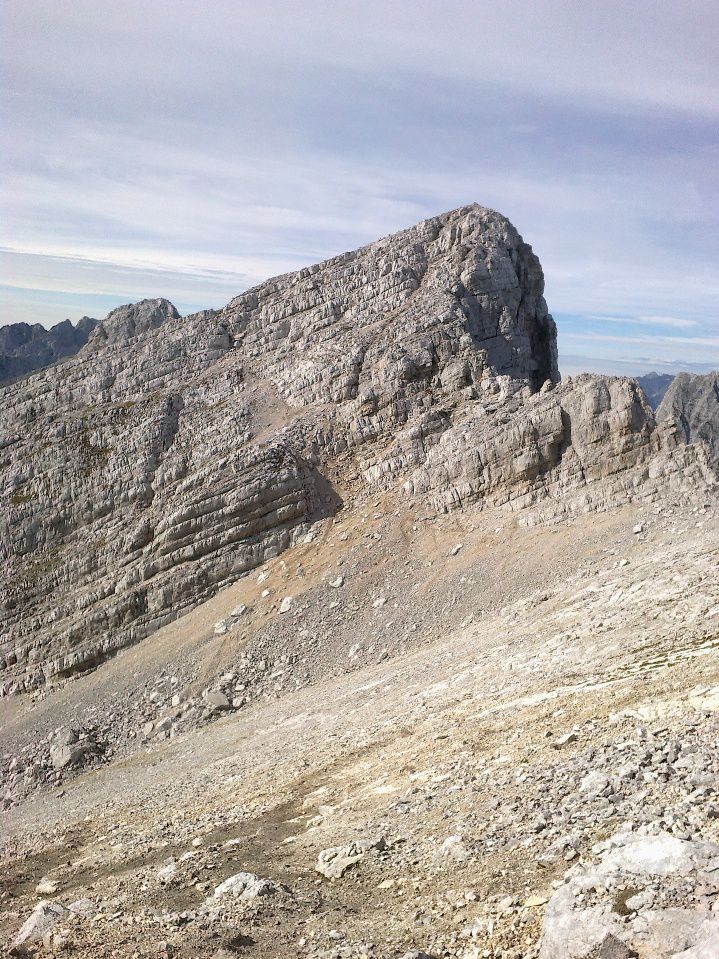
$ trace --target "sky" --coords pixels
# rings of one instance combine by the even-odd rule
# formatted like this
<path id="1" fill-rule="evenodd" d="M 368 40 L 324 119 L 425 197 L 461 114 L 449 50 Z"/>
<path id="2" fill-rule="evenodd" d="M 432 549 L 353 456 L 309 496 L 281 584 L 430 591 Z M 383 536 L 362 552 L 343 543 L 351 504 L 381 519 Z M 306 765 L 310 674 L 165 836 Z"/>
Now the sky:
<path id="1" fill-rule="evenodd" d="M 559 327 L 560 368 L 565 375 L 584 370 L 613 373 L 701 371 L 719 367 L 719 6 L 715 0 L 605 0 L 587 3 L 576 0 L 381 0 L 262 0 L 170 0 L 51 0 L 5 0 L 0 11 L 2 114 L 0 221 L 0 325 L 21 321 L 51 325 L 66 318 L 100 317 L 119 304 L 165 295 L 183 313 L 222 305 L 239 292 L 271 276 L 310 264 L 473 201 L 506 214 L 541 258 L 546 280 L 546 299 Z"/>

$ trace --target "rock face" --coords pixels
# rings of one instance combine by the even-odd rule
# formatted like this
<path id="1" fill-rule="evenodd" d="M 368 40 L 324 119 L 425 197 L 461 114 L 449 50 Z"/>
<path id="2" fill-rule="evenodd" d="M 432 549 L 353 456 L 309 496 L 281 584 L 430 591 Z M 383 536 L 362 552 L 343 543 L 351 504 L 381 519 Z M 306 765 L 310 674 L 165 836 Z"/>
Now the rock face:
<path id="1" fill-rule="evenodd" d="M 0 539 L 5 580 L 1 666 L 5 692 L 30 688 L 53 676 L 87 668 L 187 611 L 194 604 L 292 544 L 310 521 L 340 509 L 342 498 L 398 488 L 442 511 L 485 500 L 519 506 L 546 501 L 550 510 L 600 507 L 608 498 L 650 496 L 658 484 L 711 482 L 704 451 L 682 445 L 682 435 L 670 425 L 660 429 L 634 381 L 589 376 L 558 386 L 556 330 L 544 300 L 542 267 L 507 219 L 475 204 L 432 219 L 352 253 L 267 282 L 234 299 L 224 310 L 181 318 L 167 300 L 146 301 L 111 312 L 75 359 L 2 391 L 0 483 L 9 509 L 1 522 Z"/>
<path id="2" fill-rule="evenodd" d="M 650 373 L 637 377 L 637 381 L 643 390 L 652 409 L 656 410 L 661 402 L 669 387 L 674 379 L 674 374 L 659 374 L 655 372 Z"/>
<path id="3" fill-rule="evenodd" d="M 84 316 L 75 326 L 67 319 L 48 330 L 40 324 L 18 323 L 0 327 L 0 383 L 10 382 L 50 365 L 63 358 L 75 355 L 87 342 L 98 321 Z"/>
<path id="4" fill-rule="evenodd" d="M 89 339 L 86 353 L 96 352 L 108 346 L 115 347 L 123 346 L 145 333 L 157 329 L 167 321 L 180 319 L 180 315 L 172 304 L 164 298 L 144 300 L 136 304 L 129 304 L 117 308 L 110 313 L 107 318 L 97 325 Z"/>
<path id="5" fill-rule="evenodd" d="M 719 465 L 719 372 L 715 371 L 704 375 L 678 374 L 668 390 L 657 412 L 658 420 L 675 424 L 683 434 L 686 442 L 704 441 L 711 452 L 711 458 L 715 467 Z"/>

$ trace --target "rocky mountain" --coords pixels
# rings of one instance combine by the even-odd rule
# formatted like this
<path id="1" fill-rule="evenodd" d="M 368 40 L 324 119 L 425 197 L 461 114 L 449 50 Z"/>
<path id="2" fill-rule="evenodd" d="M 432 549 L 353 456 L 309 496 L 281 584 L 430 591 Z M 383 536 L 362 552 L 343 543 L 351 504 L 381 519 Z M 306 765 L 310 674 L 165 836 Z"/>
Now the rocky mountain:
<path id="1" fill-rule="evenodd" d="M 0 327 L 0 384 L 24 377 L 35 371 L 48 366 L 63 358 L 75 355 L 87 342 L 90 335 L 97 325 L 97 320 L 84 316 L 75 326 L 68 319 L 48 329 L 39 324 L 16 323 Z"/>
<path id="2" fill-rule="evenodd" d="M 269 280 L 218 310 L 181 318 L 167 300 L 148 300 L 112 311 L 75 357 L 0 390 L 2 617 L 0 935 L 12 955 L 200 959 L 706 959 L 719 949 L 719 663 L 717 659 L 719 486 L 701 416 L 714 410 L 699 384 L 687 384 L 680 412 L 653 411 L 636 380 L 586 375 L 561 381 L 539 261 L 504 217 L 471 205 L 300 272 Z"/>
<path id="3" fill-rule="evenodd" d="M 5 690 L 25 689 L 98 663 L 109 654 L 145 636 L 292 544 L 313 522 L 363 493 L 402 488 L 405 495 L 443 512 L 477 501 L 510 503 L 515 509 L 548 498 L 552 509 L 569 510 L 576 490 L 585 508 L 640 495 L 691 477 L 701 486 L 707 475 L 702 449 L 683 446 L 681 433 L 657 427 L 651 410 L 633 381 L 593 376 L 559 385 L 555 326 L 544 301 L 542 269 L 535 255 L 504 216 L 471 205 L 305 270 L 268 281 L 231 301 L 225 309 L 181 318 L 168 301 L 154 300 L 118 309 L 99 325 L 75 359 L 6 388 L 2 396 L 2 489 L 9 507 L 0 530 L 6 580 L 1 668 Z"/>
<path id="4" fill-rule="evenodd" d="M 647 398 L 653 410 L 657 409 L 674 378 L 674 374 L 659 374 L 654 371 L 636 378 Z"/>
<path id="5" fill-rule="evenodd" d="M 663 422 L 671 422 L 677 424 L 687 442 L 703 441 L 709 448 L 713 464 L 719 467 L 719 372 L 715 371 L 707 374 L 694 374 L 680 373 L 673 381 L 657 411 L 657 418 Z"/>

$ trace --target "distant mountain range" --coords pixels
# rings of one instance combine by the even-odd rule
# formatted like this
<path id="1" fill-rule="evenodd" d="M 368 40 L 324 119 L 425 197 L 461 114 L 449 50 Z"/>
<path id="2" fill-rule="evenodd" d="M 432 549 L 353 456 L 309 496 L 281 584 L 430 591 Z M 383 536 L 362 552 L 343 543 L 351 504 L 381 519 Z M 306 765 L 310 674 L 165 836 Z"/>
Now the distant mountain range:
<path id="1" fill-rule="evenodd" d="M 674 379 L 674 374 L 660 374 L 655 372 L 651 372 L 642 376 L 636 377 L 637 381 L 642 388 L 652 408 L 656 410 L 664 397 L 669 387 Z"/>
<path id="2" fill-rule="evenodd" d="M 85 344 L 98 323 L 96 319 L 84 316 L 75 326 L 68 318 L 48 330 L 39 323 L 32 325 L 22 322 L 0 327 L 0 383 L 8 382 L 18 379 L 67 357 L 74 356 Z"/>

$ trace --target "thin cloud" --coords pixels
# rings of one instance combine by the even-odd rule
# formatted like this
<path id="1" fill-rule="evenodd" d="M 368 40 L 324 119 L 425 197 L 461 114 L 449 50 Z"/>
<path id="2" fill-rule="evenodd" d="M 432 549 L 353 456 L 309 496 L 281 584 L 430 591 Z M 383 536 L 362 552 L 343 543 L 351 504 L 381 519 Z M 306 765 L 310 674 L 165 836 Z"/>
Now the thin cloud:
<path id="1" fill-rule="evenodd" d="M 662 316 L 649 316 L 621 317 L 605 315 L 591 315 L 587 318 L 593 321 L 615 323 L 625 325 L 644 325 L 654 327 L 665 327 L 682 329 L 696 327 L 697 321 L 690 319 L 676 317 Z"/>
<path id="2" fill-rule="evenodd" d="M 717 332 L 719 217 L 715 173 L 719 159 L 719 65 L 712 46 L 719 23 L 717 5 L 696 0 L 667 5 L 653 17 L 616 0 L 591 5 L 538 0 L 518 18 L 511 9 L 476 0 L 439 5 L 317 0 L 310 12 L 289 0 L 242 6 L 218 0 L 209 18 L 192 5 L 132 0 L 112 8 L 81 0 L 68 4 L 8 0 L 4 8 L 5 122 L 2 213 L 5 287 L 0 323 L 42 309 L 43 323 L 92 311 L 104 296 L 124 302 L 145 294 L 214 307 L 269 276 L 319 261 L 440 212 L 475 200 L 506 213 L 538 254 L 545 269 L 547 304 L 560 321 L 560 348 L 587 353 L 571 345 L 578 326 L 626 324 L 628 333 L 685 332 L 688 342 L 671 347 L 695 352 Z M 642 341 L 591 342 L 596 351 L 641 353 Z"/>

